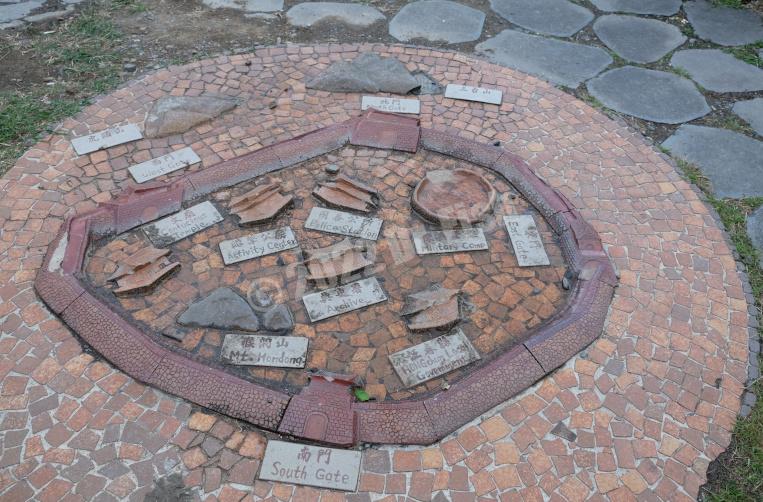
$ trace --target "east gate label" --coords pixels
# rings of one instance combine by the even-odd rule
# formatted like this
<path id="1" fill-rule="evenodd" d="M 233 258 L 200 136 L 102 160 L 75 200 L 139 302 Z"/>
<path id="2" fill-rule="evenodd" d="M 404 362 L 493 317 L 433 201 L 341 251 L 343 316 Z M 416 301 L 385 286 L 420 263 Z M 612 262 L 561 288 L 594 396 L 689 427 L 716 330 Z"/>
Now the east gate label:
<path id="1" fill-rule="evenodd" d="M 150 180 L 194 164 L 202 161 L 190 146 L 162 156 L 129 167 L 128 170 L 137 183 L 143 183 Z"/>
<path id="2" fill-rule="evenodd" d="M 250 259 L 267 255 L 294 248 L 298 246 L 298 242 L 291 228 L 287 226 L 273 230 L 249 235 L 235 239 L 220 242 L 219 246 L 225 265 L 236 263 Z"/>
<path id="3" fill-rule="evenodd" d="M 361 238 L 375 241 L 378 237 L 383 221 L 382 219 L 359 216 L 350 213 L 317 207 L 313 207 L 304 225 L 306 229 L 315 230 L 324 232 Z"/>
<path id="4" fill-rule="evenodd" d="M 406 386 L 410 387 L 440 376 L 480 359 L 480 355 L 459 327 L 449 334 L 438 337 L 387 356 L 401 380 Z"/>
<path id="5" fill-rule="evenodd" d="M 158 247 L 162 247 L 177 241 L 200 231 L 223 220 L 223 218 L 211 202 L 207 201 L 196 205 L 144 227 L 144 232 L 154 245 Z"/>
<path id="6" fill-rule="evenodd" d="M 473 101 L 500 105 L 502 100 L 502 91 L 494 89 L 490 89 L 463 85 L 452 84 L 448 84 L 445 91 L 445 97 L 455 99 Z"/>
<path id="7" fill-rule="evenodd" d="M 357 485 L 361 460 L 361 453 L 357 451 L 307 445 L 272 440 L 268 442 L 260 470 L 259 479 L 347 491 L 355 491 Z"/>
<path id="8" fill-rule="evenodd" d="M 511 242 L 517 258 L 519 266 L 524 267 L 549 265 L 550 262 L 539 234 L 536 224 L 532 215 L 512 215 L 510 216 L 504 216 L 504 222 L 510 237 Z"/>
<path id="9" fill-rule="evenodd" d="M 386 112 L 410 114 L 420 114 L 420 101 L 413 99 L 406 99 L 382 97 L 370 96 L 363 96 L 361 106 L 362 110 L 367 110 L 368 108 L 372 108 Z"/>
<path id="10" fill-rule="evenodd" d="M 308 339 L 303 337 L 285 336 L 267 336 L 257 335 L 227 334 L 224 340 L 221 355 L 222 361 L 236 365 L 278 367 L 301 368 L 305 367 L 308 344 Z"/>
<path id="11" fill-rule="evenodd" d="M 302 298 L 311 321 L 314 322 L 382 302 L 388 299 L 375 277 L 360 280 L 341 286 L 306 295 Z"/>
<path id="12" fill-rule="evenodd" d="M 140 139 L 143 137 L 141 130 L 137 125 L 131 124 L 119 126 L 100 132 L 91 134 L 87 136 L 75 138 L 71 140 L 72 145 L 75 151 L 78 155 L 82 155 L 94 152 L 98 150 Z"/>
<path id="13" fill-rule="evenodd" d="M 483 230 L 479 228 L 462 229 L 441 231 L 422 231 L 412 233 L 414 244 L 418 255 L 475 251 L 484 250 L 488 250 L 488 245 Z"/>

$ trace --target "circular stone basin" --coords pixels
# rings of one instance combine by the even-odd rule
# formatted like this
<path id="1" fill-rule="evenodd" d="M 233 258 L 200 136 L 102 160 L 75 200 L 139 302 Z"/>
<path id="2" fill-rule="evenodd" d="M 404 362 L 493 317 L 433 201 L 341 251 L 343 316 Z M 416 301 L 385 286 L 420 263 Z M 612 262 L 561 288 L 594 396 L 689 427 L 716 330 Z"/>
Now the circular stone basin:
<path id="1" fill-rule="evenodd" d="M 413 207 L 424 217 L 435 222 L 446 223 L 474 224 L 483 221 L 484 217 L 491 210 L 496 199 L 496 192 L 492 185 L 481 175 L 471 170 L 458 168 L 454 170 L 441 170 L 429 171 L 414 189 L 412 200 Z"/>

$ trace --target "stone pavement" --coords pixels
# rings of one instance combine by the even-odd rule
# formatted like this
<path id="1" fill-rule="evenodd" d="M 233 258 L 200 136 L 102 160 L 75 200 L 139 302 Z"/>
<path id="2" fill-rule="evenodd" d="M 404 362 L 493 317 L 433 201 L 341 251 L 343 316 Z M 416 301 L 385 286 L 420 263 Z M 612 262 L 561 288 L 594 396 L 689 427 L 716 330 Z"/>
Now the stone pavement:
<path id="1" fill-rule="evenodd" d="M 1 409 L 0 498 L 4 500 L 144 500 L 171 491 L 173 499 L 221 500 L 419 500 L 693 500 L 704 482 L 709 463 L 728 446 L 747 383 L 751 317 L 747 311 L 751 293 L 714 215 L 664 155 L 622 122 L 616 122 L 570 95 L 534 77 L 453 52 L 400 46 L 335 44 L 262 48 L 254 54 L 220 57 L 153 73 L 105 96 L 25 153 L 0 182 L 0 284 L 0 345 Z M 501 107 L 421 95 L 421 124 L 485 143 L 501 142 L 568 199 L 598 231 L 621 276 L 603 334 L 590 347 L 524 393 L 459 429 L 441 442 L 427 447 L 366 447 L 357 494 L 347 494 L 255 480 L 266 442 L 275 435 L 191 406 L 170 395 L 143 386 L 94 356 L 37 299 L 31 287 L 46 248 L 66 216 L 108 200 L 130 183 L 127 167 L 137 161 L 132 154 L 148 149 L 157 156 L 190 145 L 199 154 L 202 169 L 269 144 L 358 115 L 361 96 L 307 89 L 304 82 L 336 61 L 354 59 L 361 51 L 396 57 L 411 71 L 423 71 L 439 83 L 453 82 L 497 88 L 505 92 Z M 127 123 L 142 124 L 156 99 L 168 96 L 193 96 L 207 93 L 240 98 L 245 104 L 214 121 L 163 139 L 146 139 L 81 156 L 73 152 L 69 138 Z M 287 89 L 274 102 L 265 96 L 274 89 Z"/>

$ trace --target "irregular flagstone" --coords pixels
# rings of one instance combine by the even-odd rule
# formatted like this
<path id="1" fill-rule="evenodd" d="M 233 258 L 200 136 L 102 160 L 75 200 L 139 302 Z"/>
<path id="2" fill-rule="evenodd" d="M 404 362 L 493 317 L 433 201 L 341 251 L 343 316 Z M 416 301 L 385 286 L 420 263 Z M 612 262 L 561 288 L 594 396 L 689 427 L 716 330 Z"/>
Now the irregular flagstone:
<path id="1" fill-rule="evenodd" d="M 661 21 L 633 16 L 615 15 L 605 15 L 596 20 L 592 27 L 600 40 L 617 54 L 627 60 L 640 63 L 647 63 L 657 61 L 670 51 L 683 44 L 687 40 L 677 27 Z"/>
<path id="2" fill-rule="evenodd" d="M 742 92 L 763 90 L 763 70 L 742 61 L 730 54 L 718 49 L 690 49 L 676 52 L 672 57 L 670 62 L 671 66 L 685 70 L 689 73 L 692 79 L 707 90 L 718 92 Z"/>
<path id="3" fill-rule="evenodd" d="M 751 100 L 743 101 L 735 103 L 732 109 L 733 112 L 745 121 L 748 122 L 755 132 L 763 136 L 763 98 L 756 98 Z"/>
<path id="4" fill-rule="evenodd" d="M 554 83 L 574 88 L 584 81 L 600 73 L 612 62 L 612 58 L 603 49 L 526 34 L 513 30 L 504 30 L 496 36 L 477 45 L 474 51 L 488 57 L 492 62 L 538 76 Z"/>
<path id="5" fill-rule="evenodd" d="M 689 121 L 705 115 L 710 112 L 710 108 L 702 95 L 691 81 L 671 73 L 628 66 L 611 70 L 590 81 L 586 84 L 589 92 L 606 106 L 619 112 L 655 122 L 673 124 Z"/>
<path id="6" fill-rule="evenodd" d="M 43 5 L 42 0 L 33 0 L 31 1 L 6 5 L 0 5 L 0 23 L 7 23 L 21 19 L 28 15 L 29 13 Z"/>
<path id="7" fill-rule="evenodd" d="M 149 113 L 145 123 L 144 135 L 149 138 L 155 138 L 182 133 L 197 125 L 212 119 L 234 108 L 238 103 L 236 99 L 216 96 L 169 96 L 157 100 Z"/>
<path id="8" fill-rule="evenodd" d="M 284 2 L 281 0 L 202 0 L 205 5 L 211 8 L 217 9 L 220 8 L 227 8 L 245 11 L 246 12 L 271 12 L 282 11 Z"/>
<path id="9" fill-rule="evenodd" d="M 329 2 L 309 2 L 296 5 L 287 11 L 287 19 L 291 25 L 301 27 L 309 27 L 325 21 L 338 21 L 356 27 L 367 27 L 375 23 L 387 19 L 380 11 L 370 6 L 349 3 Z"/>
<path id="10" fill-rule="evenodd" d="M 763 20 L 760 15 L 748 9 L 738 9 L 716 6 L 704 0 L 696 0 L 684 3 L 683 9 L 697 36 L 703 39 L 712 41 L 720 45 L 729 46 L 744 45 L 763 39 Z"/>
<path id="11" fill-rule="evenodd" d="M 481 35 L 485 17 L 483 12 L 449 0 L 421 0 L 405 5 L 394 17 L 389 24 L 389 32 L 391 36 L 401 41 L 408 41 L 419 38 L 437 42 L 457 43 L 477 40 Z"/>
<path id="12" fill-rule="evenodd" d="M 590 0 L 598 9 L 607 12 L 621 12 L 650 15 L 658 15 L 669 16 L 677 13 L 681 6 L 681 0 Z"/>
<path id="13" fill-rule="evenodd" d="M 513 23 L 526 29 L 543 34 L 567 37 L 576 33 L 589 23 L 594 17 L 591 11 L 581 6 L 565 0 L 491 0 L 491 8 L 502 17 Z"/>
<path id="14" fill-rule="evenodd" d="M 182 313 L 178 319 L 179 324 L 187 326 L 204 327 L 220 329 L 251 331 L 257 331 L 259 327 L 259 322 L 254 312 L 246 300 L 229 288 L 218 288 L 206 297 L 192 304 Z"/>
<path id="15" fill-rule="evenodd" d="M 400 61 L 394 58 L 383 58 L 371 52 L 362 54 L 350 62 L 340 61 L 333 64 L 317 76 L 309 80 L 306 87 L 334 92 L 386 92 L 398 94 L 405 94 L 420 86 L 419 82 L 405 67 Z"/>
<path id="16" fill-rule="evenodd" d="M 715 194 L 721 197 L 738 198 L 763 195 L 763 143 L 736 132 L 724 129 L 683 124 L 675 133 L 662 143 L 672 154 L 699 167 L 712 183 Z"/>
<path id="17" fill-rule="evenodd" d="M 759 264 L 763 267 L 763 207 L 760 207 L 747 217 L 747 232 L 752 242 L 757 249 L 759 254 Z"/>

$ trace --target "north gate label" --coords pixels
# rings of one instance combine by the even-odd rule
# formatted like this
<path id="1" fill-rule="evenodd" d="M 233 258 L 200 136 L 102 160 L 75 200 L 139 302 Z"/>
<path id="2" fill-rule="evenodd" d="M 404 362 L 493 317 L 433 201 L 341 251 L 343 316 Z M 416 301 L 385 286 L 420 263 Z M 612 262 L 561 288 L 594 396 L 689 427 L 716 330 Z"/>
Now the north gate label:
<path id="1" fill-rule="evenodd" d="M 268 442 L 260 470 L 259 479 L 347 491 L 355 491 L 358 481 L 361 459 L 361 452 L 352 450 L 346 450 L 272 440 Z"/>
<path id="2" fill-rule="evenodd" d="M 236 365 L 299 368 L 305 367 L 308 344 L 308 339 L 303 337 L 285 336 L 274 336 L 231 334 L 227 334 L 224 340 L 221 355 L 222 361 Z"/>
<path id="3" fill-rule="evenodd" d="M 255 234 L 252 234 L 238 238 L 220 242 L 219 247 L 225 265 L 232 264 L 250 259 L 267 255 L 294 248 L 298 246 L 298 241 L 291 228 L 287 226 L 273 230 Z"/>
<path id="4" fill-rule="evenodd" d="M 344 285 L 303 296 L 303 301 L 311 321 L 314 322 L 382 302 L 388 299 L 375 277 L 360 280 Z"/>
<path id="5" fill-rule="evenodd" d="M 413 232 L 412 235 L 417 254 L 421 255 L 443 253 L 449 253 L 488 250 L 488 245 L 482 228 L 468 228 L 464 229 L 437 231 L 423 231 Z"/>
<path id="6" fill-rule="evenodd" d="M 360 216 L 350 213 L 317 207 L 313 207 L 304 225 L 306 229 L 366 239 L 375 241 L 378 237 L 383 221 L 380 219 Z"/>
<path id="7" fill-rule="evenodd" d="M 524 267 L 549 265 L 550 263 L 538 230 L 532 215 L 509 215 L 504 217 L 504 222 L 508 232 L 519 266 Z"/>
<path id="8" fill-rule="evenodd" d="M 144 227 L 144 231 L 146 235 L 156 247 L 162 247 L 177 241 L 200 231 L 223 220 L 223 218 L 211 202 L 207 201 L 196 205 L 160 220 Z"/>

